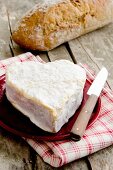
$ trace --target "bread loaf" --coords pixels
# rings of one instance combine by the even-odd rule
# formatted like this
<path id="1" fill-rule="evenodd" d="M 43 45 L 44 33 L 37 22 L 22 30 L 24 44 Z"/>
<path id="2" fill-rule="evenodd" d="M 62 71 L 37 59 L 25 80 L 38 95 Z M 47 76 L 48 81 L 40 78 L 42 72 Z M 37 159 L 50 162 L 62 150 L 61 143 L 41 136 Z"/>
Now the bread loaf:
<path id="1" fill-rule="evenodd" d="M 43 64 L 36 62 L 31 62 L 15 63 L 8 67 L 6 74 L 6 95 L 8 99 L 12 104 L 15 107 L 19 110 L 25 115 L 29 117 L 32 122 L 43 130 L 51 132 L 57 132 L 69 119 L 75 112 L 80 105 L 83 97 L 83 90 L 86 79 L 86 74 L 84 70 L 80 66 L 76 65 L 69 61 L 65 60 L 59 60 L 51 63 Z"/>
<path id="2" fill-rule="evenodd" d="M 101 27 L 113 21 L 113 0 L 38 0 L 38 1 L 37 5 L 24 16 L 16 25 L 12 35 L 13 40 L 22 47 L 33 50 L 40 50 L 44 51 L 46 50 L 50 50 L 65 42 L 75 38 L 89 32 Z"/>

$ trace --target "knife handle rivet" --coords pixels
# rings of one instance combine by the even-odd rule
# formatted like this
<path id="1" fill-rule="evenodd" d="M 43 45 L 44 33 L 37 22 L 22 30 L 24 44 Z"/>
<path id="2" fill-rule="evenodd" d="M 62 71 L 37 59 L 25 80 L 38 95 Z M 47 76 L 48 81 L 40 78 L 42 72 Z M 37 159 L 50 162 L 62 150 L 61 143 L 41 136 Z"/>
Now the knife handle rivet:
<path id="1" fill-rule="evenodd" d="M 77 126 L 76 130 L 79 131 L 79 128 Z"/>
<path id="2" fill-rule="evenodd" d="M 86 109 L 85 113 L 89 112 L 87 111 Z"/>

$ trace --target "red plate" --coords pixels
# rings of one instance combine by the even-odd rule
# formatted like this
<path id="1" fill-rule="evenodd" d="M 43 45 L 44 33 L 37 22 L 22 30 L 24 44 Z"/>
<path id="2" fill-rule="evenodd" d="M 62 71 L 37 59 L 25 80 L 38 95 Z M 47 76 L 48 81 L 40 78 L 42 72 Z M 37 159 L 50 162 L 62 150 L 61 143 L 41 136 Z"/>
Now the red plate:
<path id="1" fill-rule="evenodd" d="M 49 133 L 42 130 L 33 124 L 30 120 L 30 119 L 25 116 L 20 112 L 13 107 L 7 99 L 5 95 L 5 77 L 4 75 L 0 77 L 0 126 L 5 129 L 14 134 L 23 137 L 25 137 L 37 140 L 44 140 L 51 141 L 67 139 L 70 137 L 70 131 L 76 119 L 79 114 L 81 109 L 86 101 L 88 96 L 87 95 L 87 91 L 89 87 L 92 84 L 88 81 L 87 80 L 85 86 L 84 91 L 84 95 L 83 100 L 81 105 L 74 115 L 74 116 L 69 119 L 68 123 L 67 123 L 62 127 L 60 131 L 54 134 Z M 101 102 L 100 97 L 92 114 L 92 116 L 87 127 L 87 128 L 90 126 L 97 120 L 99 113 Z"/>

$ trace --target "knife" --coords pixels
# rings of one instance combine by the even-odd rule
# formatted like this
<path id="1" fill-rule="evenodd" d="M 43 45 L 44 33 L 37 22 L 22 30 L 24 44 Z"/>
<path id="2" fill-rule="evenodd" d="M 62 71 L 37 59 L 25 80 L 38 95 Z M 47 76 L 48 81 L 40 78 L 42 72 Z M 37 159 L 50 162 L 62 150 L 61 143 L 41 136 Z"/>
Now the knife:
<path id="1" fill-rule="evenodd" d="M 97 75 L 95 79 L 90 87 L 87 92 L 88 96 L 88 98 L 86 102 L 78 116 L 70 132 L 70 136 L 72 140 L 77 141 L 79 141 L 83 135 L 86 128 L 90 119 L 92 113 L 97 102 L 99 96 L 102 90 L 107 79 L 108 73 L 107 69 L 104 66 Z"/>

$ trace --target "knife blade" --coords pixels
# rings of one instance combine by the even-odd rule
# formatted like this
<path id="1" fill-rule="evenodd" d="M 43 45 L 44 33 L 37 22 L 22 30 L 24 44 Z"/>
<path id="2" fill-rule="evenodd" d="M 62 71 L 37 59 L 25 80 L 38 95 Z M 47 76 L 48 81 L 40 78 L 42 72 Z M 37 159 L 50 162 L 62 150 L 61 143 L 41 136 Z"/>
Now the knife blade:
<path id="1" fill-rule="evenodd" d="M 70 132 L 70 136 L 72 140 L 77 141 L 79 141 L 83 135 L 90 119 L 92 113 L 97 102 L 98 98 L 99 97 L 102 90 L 104 86 L 108 76 L 108 72 L 106 68 L 104 66 L 97 75 L 95 79 L 90 87 L 87 92 L 88 96 L 88 98 L 85 104 L 79 114 Z"/>

